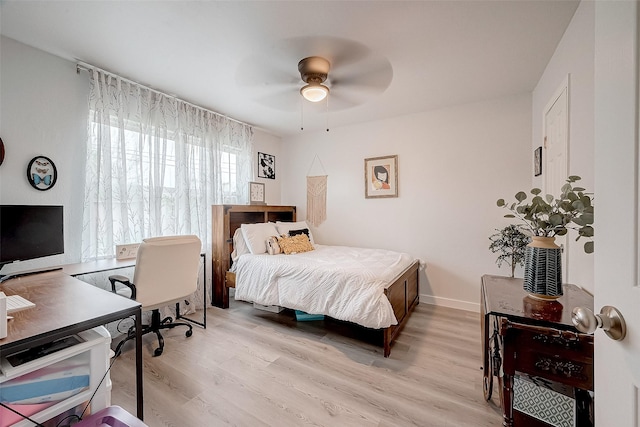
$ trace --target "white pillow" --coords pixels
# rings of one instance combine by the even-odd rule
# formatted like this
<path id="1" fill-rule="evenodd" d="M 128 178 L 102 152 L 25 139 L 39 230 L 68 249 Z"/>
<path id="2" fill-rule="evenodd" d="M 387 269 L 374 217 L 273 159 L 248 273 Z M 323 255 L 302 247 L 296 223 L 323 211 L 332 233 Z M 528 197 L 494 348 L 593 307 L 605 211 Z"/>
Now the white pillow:
<path id="1" fill-rule="evenodd" d="M 242 224 L 241 229 L 246 243 L 251 254 L 262 254 L 267 252 L 266 239 L 271 236 L 279 236 L 277 229 L 273 223 L 258 223 L 254 224 Z"/>
<path id="2" fill-rule="evenodd" d="M 315 244 L 312 233 L 310 228 L 305 221 L 289 222 L 285 222 L 277 221 L 276 224 L 277 230 L 280 235 L 288 235 L 290 230 L 294 230 L 309 229 L 309 239 L 312 244 Z"/>
<path id="3" fill-rule="evenodd" d="M 231 255 L 232 261 L 234 262 L 242 255 L 251 253 L 248 247 L 241 229 L 242 228 L 238 228 L 234 233 L 233 240 L 233 245 L 234 249 Z"/>

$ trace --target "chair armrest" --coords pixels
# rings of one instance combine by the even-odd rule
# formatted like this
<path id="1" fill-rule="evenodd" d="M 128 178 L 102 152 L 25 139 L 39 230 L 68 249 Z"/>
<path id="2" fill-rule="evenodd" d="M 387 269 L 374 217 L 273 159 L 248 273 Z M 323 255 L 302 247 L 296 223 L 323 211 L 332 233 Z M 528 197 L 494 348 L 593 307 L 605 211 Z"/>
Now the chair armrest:
<path id="1" fill-rule="evenodd" d="M 113 293 L 117 293 L 116 287 L 116 283 L 120 283 L 126 286 L 131 290 L 131 299 L 136 300 L 136 286 L 132 283 L 128 277 L 121 275 L 112 275 L 108 278 L 111 283 L 111 290 Z"/>

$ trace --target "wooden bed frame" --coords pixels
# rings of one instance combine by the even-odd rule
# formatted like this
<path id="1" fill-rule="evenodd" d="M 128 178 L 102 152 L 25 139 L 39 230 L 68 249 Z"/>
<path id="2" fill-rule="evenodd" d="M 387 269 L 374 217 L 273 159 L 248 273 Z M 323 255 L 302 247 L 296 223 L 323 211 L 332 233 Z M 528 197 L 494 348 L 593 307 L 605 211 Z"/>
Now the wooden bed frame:
<path id="1" fill-rule="evenodd" d="M 244 223 L 256 223 L 282 221 L 296 221 L 296 206 L 238 205 L 212 205 L 212 258 L 213 280 L 212 305 L 224 308 L 229 308 L 229 295 L 228 288 L 235 287 L 235 274 L 230 272 L 231 262 L 231 254 L 233 250 L 233 236 L 237 228 Z M 385 289 L 385 293 L 393 308 L 398 324 L 382 329 L 383 337 L 384 356 L 389 357 L 391 344 L 400 332 L 414 308 L 419 302 L 419 262 L 417 261 L 406 269 Z"/>

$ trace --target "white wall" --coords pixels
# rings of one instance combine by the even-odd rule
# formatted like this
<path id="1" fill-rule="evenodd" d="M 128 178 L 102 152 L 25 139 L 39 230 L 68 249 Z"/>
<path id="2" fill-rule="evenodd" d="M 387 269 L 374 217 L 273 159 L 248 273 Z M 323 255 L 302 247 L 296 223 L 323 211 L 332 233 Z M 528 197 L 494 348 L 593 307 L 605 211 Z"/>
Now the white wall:
<path id="1" fill-rule="evenodd" d="M 461 106 L 313 133 L 302 132 L 297 136 L 283 139 L 283 160 L 282 203 L 298 206 L 298 219 L 306 218 L 306 177 L 316 153 L 324 168 L 315 163 L 311 174 L 320 174 L 324 171 L 328 176 L 327 221 L 312 231 L 318 243 L 383 248 L 407 252 L 424 261 L 428 267 L 421 277 L 422 301 L 474 310 L 478 309 L 480 278 L 483 274 L 510 274 L 508 267 L 497 268 L 494 255 L 488 249 L 488 236 L 508 223 L 495 203 L 498 198 L 510 196 L 531 184 L 531 98 L 529 94 Z M 399 155 L 399 198 L 364 199 L 364 158 L 395 154 Z"/>
<path id="2" fill-rule="evenodd" d="M 75 237 L 81 235 L 84 182 L 84 171 L 79 165 L 83 164 L 85 153 L 88 82 L 87 76 L 77 76 L 73 63 L 32 48 L 2 36 L 0 40 L 0 100 L 2 116 L 0 120 L 0 133 L 6 149 L 5 161 L 0 167 L 0 204 L 29 204 L 64 205 L 65 254 L 6 266 L 4 272 L 80 261 L 80 239 Z M 50 157 L 57 167 L 58 178 L 54 187 L 46 191 L 39 191 L 30 186 L 26 177 L 26 169 L 30 159 L 40 155 Z"/>
<path id="3" fill-rule="evenodd" d="M 548 64 L 532 95 L 533 124 L 531 153 L 534 148 L 542 145 L 543 137 L 543 117 L 545 107 L 561 84 L 569 76 L 569 174 L 581 176 L 580 184 L 588 190 L 594 190 L 594 46 L 595 38 L 594 27 L 595 23 L 594 2 L 582 1 L 576 11 L 573 18 L 555 52 Z M 593 255 L 584 254 L 583 244 L 586 240 L 575 241 L 576 233 L 570 233 L 565 254 L 568 269 L 567 276 L 563 281 L 576 284 L 592 292 L 594 287 L 593 280 Z M 541 188 L 543 175 L 533 180 L 533 185 Z M 594 202 L 597 217 L 597 193 Z M 595 235 L 595 247 L 597 252 L 597 234 Z"/>
<path id="4" fill-rule="evenodd" d="M 508 222 L 494 203 L 498 197 L 510 198 L 518 190 L 530 188 L 532 181 L 532 147 L 540 144 L 541 110 L 567 73 L 571 73 L 571 172 L 583 176 L 587 187 L 593 184 L 592 77 L 593 13 L 589 2 L 580 6 L 572 23 L 532 97 L 527 94 L 352 126 L 313 133 L 304 132 L 284 140 L 257 129 L 255 135 L 255 150 L 276 156 L 276 180 L 254 178 L 266 184 L 266 199 L 268 204 L 293 204 L 299 207 L 299 218 L 306 218 L 306 174 L 329 174 L 328 220 L 314 231 L 320 243 L 389 248 L 408 252 L 426 263 L 427 269 L 422 278 L 423 301 L 470 309 L 477 309 L 481 274 L 509 274 L 508 267 L 496 268 L 494 255 L 488 249 L 488 236 Z M 61 204 L 65 206 L 65 255 L 32 262 L 34 267 L 79 261 L 80 256 L 79 239 L 70 238 L 80 234 L 84 176 L 78 166 L 84 157 L 87 77 L 75 75 L 75 64 L 2 37 L 0 79 L 0 132 L 7 150 L 5 162 L 0 168 L 0 203 L 28 203 Z M 399 198 L 364 199 L 364 158 L 393 154 L 399 155 Z M 42 154 L 53 159 L 58 167 L 58 182 L 53 189 L 43 192 L 33 189 L 26 180 L 25 170 L 29 159 Z M 571 260 L 569 277 L 583 285 L 589 281 L 580 279 L 579 259 Z M 587 257 L 587 275 L 592 272 L 591 259 L 579 252 L 575 257 Z M 33 267 L 24 263 L 19 269 Z M 312 162 L 316 153 L 320 161 Z M 2 272 L 13 270 L 8 265 Z"/>
<path id="5" fill-rule="evenodd" d="M 281 195 L 282 172 L 283 168 L 280 163 L 281 159 L 281 143 L 279 138 L 257 128 L 254 132 L 254 163 L 253 167 L 254 181 L 264 183 L 265 185 L 265 200 L 268 205 L 280 205 Z M 258 152 L 269 154 L 275 156 L 275 179 L 258 178 L 257 161 Z"/>
<path id="6" fill-rule="evenodd" d="M 80 165 L 84 163 L 87 124 L 86 124 L 89 84 L 86 74 L 77 75 L 74 63 L 33 48 L 2 36 L 0 40 L 0 112 L 0 134 L 6 147 L 6 158 L 0 169 L 0 204 L 62 204 L 65 211 L 65 254 L 5 266 L 2 273 L 80 261 L 80 242 L 84 185 L 84 172 Z M 280 138 L 258 129 L 254 132 L 254 180 L 265 183 L 267 204 L 280 204 L 281 195 Z M 39 191 L 30 186 L 26 178 L 26 168 L 29 161 L 37 155 L 47 156 L 55 162 L 58 170 L 58 180 L 54 187 L 46 191 Z M 257 151 L 276 156 L 276 179 L 257 178 Z"/>

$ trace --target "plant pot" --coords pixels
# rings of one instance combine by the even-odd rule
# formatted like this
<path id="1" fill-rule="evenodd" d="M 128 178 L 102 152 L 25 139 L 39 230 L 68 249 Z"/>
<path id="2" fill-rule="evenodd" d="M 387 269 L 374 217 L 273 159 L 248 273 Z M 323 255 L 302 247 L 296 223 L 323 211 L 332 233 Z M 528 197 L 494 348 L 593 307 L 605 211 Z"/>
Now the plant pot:
<path id="1" fill-rule="evenodd" d="M 532 297 L 540 299 L 555 299 L 563 295 L 562 279 L 561 248 L 555 244 L 555 237 L 548 237 L 532 236 L 532 242 L 527 245 L 525 252 L 524 281 L 523 287 Z"/>

